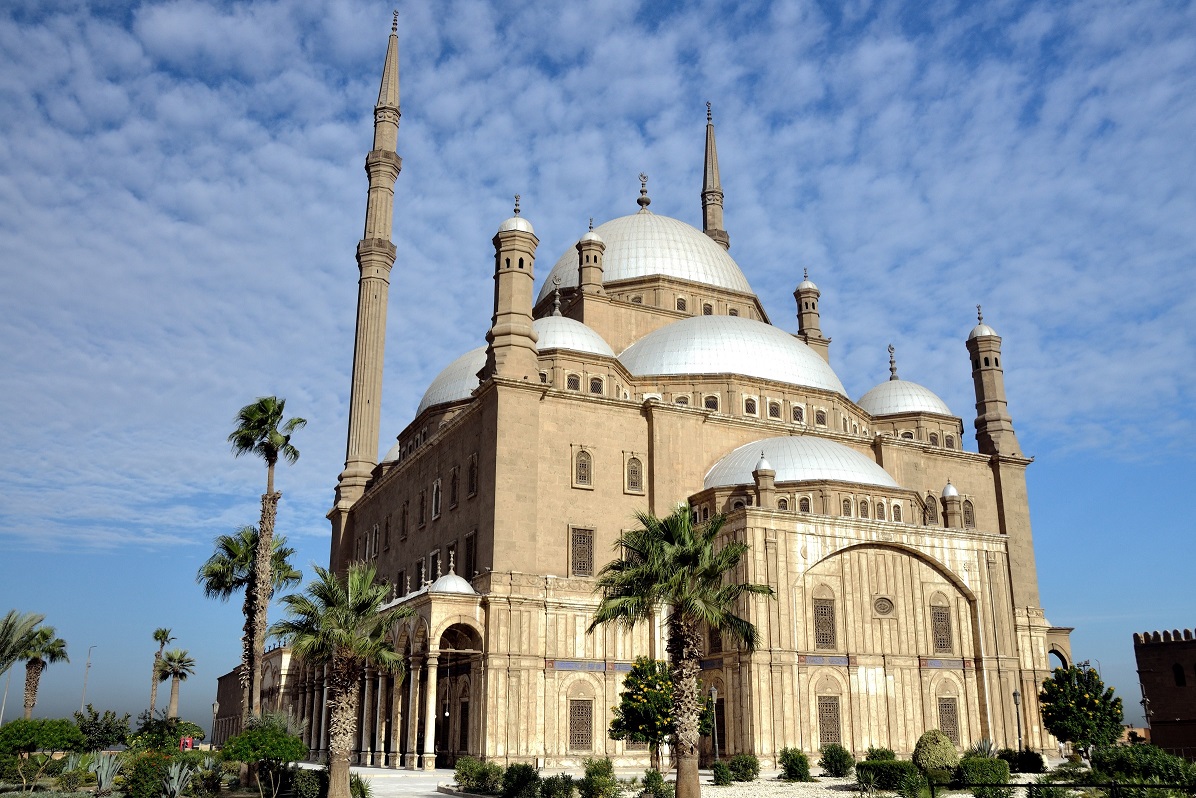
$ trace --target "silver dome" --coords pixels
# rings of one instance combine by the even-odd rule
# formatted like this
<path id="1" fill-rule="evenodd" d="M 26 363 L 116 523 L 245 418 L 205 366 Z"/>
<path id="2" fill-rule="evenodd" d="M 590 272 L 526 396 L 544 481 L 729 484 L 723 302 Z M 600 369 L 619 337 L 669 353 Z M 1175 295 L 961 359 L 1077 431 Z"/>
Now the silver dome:
<path id="1" fill-rule="evenodd" d="M 988 325 L 981 322 L 974 327 L 969 334 L 967 340 L 971 340 L 979 337 L 992 336 L 997 336 L 996 331 Z"/>
<path id="2" fill-rule="evenodd" d="M 943 489 L 941 493 L 943 498 L 958 497 L 959 495 L 958 491 L 948 479 L 947 485 Z"/>
<path id="3" fill-rule="evenodd" d="M 694 316 L 668 325 L 641 338 L 621 353 L 618 358 L 631 373 L 638 376 L 723 374 L 727 373 L 766 379 L 793 385 L 817 388 L 847 395 L 843 385 L 828 364 L 805 344 L 787 332 L 769 324 L 744 317 L 720 316 Z"/>
<path id="4" fill-rule="evenodd" d="M 609 221 L 594 229 L 606 246 L 603 262 L 603 280 L 607 282 L 653 275 L 664 275 L 746 293 L 752 292 L 748 281 L 738 266 L 725 250 L 702 232 L 679 220 L 645 211 Z M 550 295 L 554 286 L 554 278 L 560 277 L 560 286 L 578 286 L 578 255 L 575 247 L 570 247 L 554 265 L 539 293 L 537 303 Z"/>
<path id="5" fill-rule="evenodd" d="M 562 316 L 547 316 L 533 321 L 533 327 L 538 337 L 537 347 L 538 351 L 546 351 L 552 349 L 565 349 L 578 352 L 614 357 L 615 355 L 608 343 L 596 332 L 581 322 Z"/>
<path id="6" fill-rule="evenodd" d="M 397 440 L 386 453 L 380 461 L 382 463 L 397 461 L 399 459 L 401 452 L 401 445 Z"/>
<path id="7" fill-rule="evenodd" d="M 509 218 L 500 225 L 498 232 L 519 231 L 529 233 L 534 235 L 534 230 L 530 222 L 525 218 L 516 215 Z"/>
<path id="8" fill-rule="evenodd" d="M 435 405 L 461 400 L 469 398 L 480 383 L 477 374 L 486 364 L 486 347 L 482 346 L 468 351 L 448 365 L 430 384 L 419 404 L 416 415 Z"/>
<path id="9" fill-rule="evenodd" d="M 952 412 L 942 399 L 925 387 L 913 382 L 897 379 L 884 382 L 872 388 L 857 401 L 858 406 L 873 417 L 899 414 L 924 412 L 952 416 Z"/>
<path id="10" fill-rule="evenodd" d="M 754 484 L 753 469 L 762 452 L 776 472 L 775 482 L 780 483 L 819 480 L 832 480 L 891 488 L 899 488 L 898 483 L 880 466 L 863 454 L 831 440 L 810 436 L 788 436 L 764 439 L 740 446 L 719 460 L 705 475 L 704 489 Z"/>
<path id="11" fill-rule="evenodd" d="M 803 279 L 803 281 L 798 284 L 797 289 L 798 291 L 805 290 L 813 290 L 818 291 L 817 285 L 808 279 Z"/>
<path id="12" fill-rule="evenodd" d="M 429 593 L 472 595 L 478 595 L 468 581 L 454 572 L 451 571 L 432 582 L 427 591 Z"/>

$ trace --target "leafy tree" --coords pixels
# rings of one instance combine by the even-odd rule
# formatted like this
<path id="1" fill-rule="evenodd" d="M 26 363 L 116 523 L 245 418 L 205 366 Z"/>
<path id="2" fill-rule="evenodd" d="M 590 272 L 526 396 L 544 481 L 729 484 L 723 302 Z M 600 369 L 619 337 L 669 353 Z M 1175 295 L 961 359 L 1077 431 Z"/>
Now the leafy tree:
<path id="1" fill-rule="evenodd" d="M 26 661 L 26 675 L 24 693 L 24 719 L 30 719 L 35 705 L 42 672 L 50 664 L 64 661 L 69 662 L 65 641 L 57 636 L 53 626 L 39 626 L 23 651 L 20 658 Z"/>
<path id="2" fill-rule="evenodd" d="M 167 718 L 178 718 L 179 684 L 194 673 L 195 663 L 187 651 L 175 648 L 164 654 L 158 665 L 158 677 L 159 681 L 171 680 L 171 689 L 170 700 L 167 713 Z"/>
<path id="3" fill-rule="evenodd" d="M 276 798 L 282 785 L 283 764 L 303 760 L 308 756 L 308 749 L 300 737 L 288 733 L 285 723 L 265 722 L 254 719 L 245 731 L 229 739 L 222 748 L 224 758 L 256 766 L 259 795 L 265 798 L 262 775 L 266 774 L 270 787 L 270 797 Z"/>
<path id="4" fill-rule="evenodd" d="M 4 674 L 21 656 L 28 646 L 38 627 L 44 619 L 43 615 L 32 613 L 21 613 L 15 610 L 10 610 L 0 620 L 0 675 Z"/>
<path id="5" fill-rule="evenodd" d="M 237 426 L 228 438 L 235 456 L 251 454 L 261 457 L 267 465 L 267 490 L 261 501 L 262 508 L 259 526 L 259 545 L 256 550 L 253 571 L 252 593 L 254 598 L 253 644 L 251 661 L 242 663 L 240 682 L 244 694 L 248 688 L 250 700 L 247 707 L 243 697 L 242 714 L 245 719 L 260 716 L 261 681 L 259 671 L 264 656 L 268 600 L 257 601 L 256 597 L 269 595 L 273 581 L 271 575 L 274 528 L 277 504 L 282 494 L 274 491 L 274 469 L 280 457 L 293 464 L 299 458 L 299 451 L 290 442 L 293 433 L 307 424 L 305 419 L 297 417 L 284 421 L 285 399 L 269 396 L 259 398 L 239 411 L 234 422 Z"/>
<path id="6" fill-rule="evenodd" d="M 138 718 L 138 727 L 136 732 L 129 737 L 128 744 L 130 749 L 138 752 L 153 751 L 168 753 L 177 752 L 181 737 L 190 737 L 202 741 L 205 737 L 205 733 L 197 724 L 174 717 L 153 717 L 144 711 Z"/>
<path id="7" fill-rule="evenodd" d="M 0 727 L 0 753 L 18 756 L 16 766 L 25 789 L 32 791 L 33 786 L 53 760 L 48 754 L 52 752 L 82 750 L 85 741 L 77 727 L 66 719 L 17 719 Z"/>
<path id="8" fill-rule="evenodd" d="M 130 714 L 126 713 L 119 718 L 113 710 L 106 710 L 101 717 L 89 702 L 84 711 L 75 711 L 74 716 L 76 725 L 85 739 L 85 750 L 95 752 L 114 746 L 127 744 L 130 730 L 129 725 Z"/>
<path id="9" fill-rule="evenodd" d="M 1115 696 L 1113 688 L 1106 688 L 1096 670 L 1090 667 L 1088 662 L 1082 662 L 1071 667 L 1055 669 L 1049 679 L 1044 680 L 1039 697 L 1043 722 L 1048 731 L 1059 740 L 1073 743 L 1085 750 L 1090 746 L 1110 745 L 1120 737 L 1122 730 L 1123 707 L 1121 698 Z"/>
<path id="10" fill-rule="evenodd" d="M 243 609 L 244 621 L 242 637 L 242 669 L 255 661 L 259 664 L 250 681 L 260 678 L 260 660 L 256 659 L 253 650 L 258 599 L 256 594 L 254 570 L 260 535 L 258 528 L 253 526 L 243 526 L 232 535 L 221 535 L 215 539 L 213 553 L 197 572 L 196 581 L 202 586 L 205 597 L 226 601 L 234 594 L 244 591 Z M 295 550 L 287 546 L 285 536 L 277 536 L 272 539 L 271 569 L 271 590 L 264 600 L 267 604 L 274 591 L 292 587 L 300 583 L 302 575 L 290 562 Z M 252 703 L 251 689 L 241 678 L 243 713 Z"/>
<path id="11" fill-rule="evenodd" d="M 660 769 L 660 746 L 671 739 L 676 730 L 673 696 L 674 689 L 668 663 L 639 656 L 625 678 L 620 696 L 620 704 L 614 708 L 614 718 L 610 724 L 609 735 L 612 739 L 646 743 L 649 747 L 653 769 Z M 713 724 L 713 711 L 708 700 L 704 703 L 700 724 L 700 734 L 708 734 Z"/>
<path id="12" fill-rule="evenodd" d="M 310 582 L 303 593 L 287 595 L 281 600 L 289 617 L 272 626 L 272 635 L 289 638 L 293 656 L 312 666 L 328 666 L 327 701 L 329 709 L 329 798 L 350 798 L 349 766 L 357 724 L 359 697 L 357 688 L 367 666 L 400 674 L 404 664 L 387 639 L 394 624 L 414 614 L 409 606 L 402 605 L 382 610 L 389 598 L 389 586 L 376 581 L 376 569 L 371 566 L 358 563 L 350 565 L 344 577 L 316 566 L 316 579 Z"/>
<path id="13" fill-rule="evenodd" d="M 167 628 L 156 628 L 153 634 L 153 639 L 159 644 L 159 648 L 155 654 L 152 675 L 151 686 L 151 696 L 149 710 L 151 718 L 156 709 L 156 699 L 159 680 L 158 675 L 159 664 L 164 652 L 165 646 L 176 639 L 171 634 L 171 629 Z"/>
<path id="14" fill-rule="evenodd" d="M 663 520 L 645 512 L 636 515 L 642 528 L 623 533 L 618 542 L 625 556 L 604 565 L 597 579 L 602 598 L 588 631 L 609 623 L 627 627 L 652 620 L 658 611 L 667 609 L 667 646 L 674 691 L 675 751 L 677 759 L 677 798 L 700 798 L 698 759 L 701 705 L 698 690 L 702 625 L 739 642 L 748 651 L 753 651 L 759 639 L 754 625 L 735 613 L 742 599 L 752 595 L 773 596 L 773 589 L 767 585 L 735 582 L 734 575 L 749 547 L 744 541 L 728 540 L 720 547 L 715 545 L 725 518 L 717 515 L 704 525 L 694 526 L 690 509 L 684 504 Z"/>

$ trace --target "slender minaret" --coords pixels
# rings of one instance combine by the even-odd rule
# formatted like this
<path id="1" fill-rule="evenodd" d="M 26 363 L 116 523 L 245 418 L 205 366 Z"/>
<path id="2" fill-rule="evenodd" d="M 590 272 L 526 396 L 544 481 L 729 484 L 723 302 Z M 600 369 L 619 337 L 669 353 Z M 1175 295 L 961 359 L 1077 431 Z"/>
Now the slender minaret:
<path id="1" fill-rule="evenodd" d="M 345 528 L 349 509 L 362 494 L 376 464 L 378 452 L 384 347 L 390 272 L 396 259 L 396 249 L 392 241 L 394 186 L 402 167 L 396 148 L 400 116 L 399 63 L 396 10 L 388 44 L 378 99 L 374 112 L 374 143 L 364 162 L 369 184 L 363 237 L 357 246 L 356 257 L 360 274 L 345 467 L 338 479 L 335 504 L 329 516 L 333 523 L 332 564 L 335 569 L 344 564 Z"/>
<path id="2" fill-rule="evenodd" d="M 604 270 L 602 259 L 605 249 L 605 244 L 600 235 L 593 230 L 593 221 L 591 217 L 588 232 L 577 242 L 576 247 L 578 253 L 579 275 L 579 288 L 582 293 L 600 295 L 604 294 L 603 282 Z"/>
<path id="3" fill-rule="evenodd" d="M 723 193 L 720 180 L 714 127 L 712 119 L 711 103 L 707 102 L 707 115 L 706 140 L 702 197 L 704 233 L 725 249 L 729 249 L 729 236 L 723 226 Z"/>
<path id="4" fill-rule="evenodd" d="M 1008 410 L 1001 362 L 1001 339 L 991 327 L 984 323 L 981 306 L 977 305 L 978 324 L 971 331 L 966 342 L 972 363 L 977 415 L 975 422 L 976 435 L 979 452 L 986 454 L 997 454 L 1021 457 L 1022 453 Z"/>
<path id="5" fill-rule="evenodd" d="M 491 329 L 487 333 L 487 361 L 478 376 L 483 381 L 495 376 L 527 381 L 538 374 L 537 335 L 532 326 L 534 262 L 538 241 L 530 222 L 520 215 L 519 195 L 515 195 L 514 216 L 502 223 L 492 242 L 495 248 L 494 309 Z"/>
<path id="6" fill-rule="evenodd" d="M 820 327 L 820 313 L 818 305 L 820 294 L 818 287 L 809 279 L 808 270 L 803 269 L 803 281 L 795 288 L 794 297 L 797 304 L 798 336 L 825 360 L 829 362 L 829 344 L 831 339 L 823 337 Z"/>

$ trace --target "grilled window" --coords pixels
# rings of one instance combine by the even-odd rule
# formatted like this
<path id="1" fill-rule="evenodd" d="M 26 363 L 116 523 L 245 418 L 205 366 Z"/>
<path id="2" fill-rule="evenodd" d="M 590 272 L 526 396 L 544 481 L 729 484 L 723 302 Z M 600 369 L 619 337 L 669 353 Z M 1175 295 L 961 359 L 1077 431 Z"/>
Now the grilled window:
<path id="1" fill-rule="evenodd" d="M 631 297 L 631 303 L 636 304 L 643 304 L 643 297 L 639 295 Z"/>
<path id="2" fill-rule="evenodd" d="M 786 498 L 782 498 L 777 501 L 777 506 L 779 510 L 787 511 L 789 508 L 789 503 Z"/>
<path id="3" fill-rule="evenodd" d="M 770 402 L 768 405 L 768 415 L 770 419 L 774 419 L 781 420 L 781 405 L 776 402 Z"/>
<path id="4" fill-rule="evenodd" d="M 804 408 L 800 406 L 793 406 L 791 409 L 792 421 L 795 423 L 804 423 Z"/>
<path id="5" fill-rule="evenodd" d="M 827 426 L 827 417 L 825 411 L 820 410 L 815 412 L 815 421 L 816 425 L 821 426 Z"/>
<path id="6" fill-rule="evenodd" d="M 736 309 L 733 308 L 728 311 L 728 315 L 734 317 L 738 317 L 740 312 Z"/>
<path id="7" fill-rule="evenodd" d="M 439 578 L 441 574 L 441 554 L 439 548 L 429 554 L 429 579 L 433 580 Z"/>
<path id="8" fill-rule="evenodd" d="M 877 502 L 875 506 L 875 516 L 877 520 L 885 520 L 886 516 L 885 507 L 883 503 Z"/>
<path id="9" fill-rule="evenodd" d="M 912 440 L 914 437 L 912 432 L 907 431 L 900 434 L 901 439 Z"/>
<path id="10" fill-rule="evenodd" d="M 589 390 L 591 394 L 602 395 L 604 392 L 604 387 L 602 378 L 598 377 L 592 377 L 589 382 Z"/>
<path id="11" fill-rule="evenodd" d="M 592 456 L 587 452 L 581 451 L 576 455 L 575 470 L 575 481 L 577 485 L 590 486 L 592 483 Z"/>
<path id="12" fill-rule="evenodd" d="M 643 471 L 642 462 L 637 457 L 630 457 L 627 463 L 627 486 L 629 491 L 643 491 Z"/>
<path id="13" fill-rule="evenodd" d="M 593 701 L 588 699 L 570 699 L 569 704 L 569 749 L 577 751 L 588 751 L 592 749 L 593 733 Z"/>
<path id="14" fill-rule="evenodd" d="M 567 377 L 567 390 L 579 391 L 581 386 L 581 380 L 580 375 L 574 374 L 569 374 Z"/>
<path id="15" fill-rule="evenodd" d="M 946 448 L 951 449 L 955 449 L 955 439 L 953 435 L 946 435 L 945 442 Z"/>
<path id="16" fill-rule="evenodd" d="M 547 372 L 539 372 L 539 379 L 541 384 L 548 384 L 548 376 Z"/>
<path id="17" fill-rule="evenodd" d="M 848 499 L 842 499 L 842 516 L 850 516 L 852 513 L 852 502 Z"/>
<path id="18" fill-rule="evenodd" d="M 974 505 L 969 501 L 963 501 L 963 518 L 965 527 L 971 528 L 975 526 Z"/>
<path id="19" fill-rule="evenodd" d="M 676 301 L 676 309 L 679 311 L 687 311 L 687 303 L 685 298 L 678 297 Z"/>
<path id="20" fill-rule="evenodd" d="M 833 744 L 840 744 L 842 739 L 841 733 L 840 710 L 839 696 L 818 696 L 817 701 L 820 746 L 824 747 Z"/>
<path id="21" fill-rule="evenodd" d="M 713 315 L 713 308 L 711 304 L 707 303 L 703 305 L 703 315 L 708 316 Z"/>
<path id="22" fill-rule="evenodd" d="M 859 517 L 867 519 L 869 516 L 869 504 L 866 499 L 859 502 Z"/>
<path id="23" fill-rule="evenodd" d="M 892 508 L 892 520 L 895 522 L 902 522 L 902 513 L 901 506 L 895 504 Z"/>
<path id="24" fill-rule="evenodd" d="M 800 512 L 805 513 L 809 513 L 811 510 L 811 503 L 809 497 L 802 497 L 799 502 L 799 508 Z"/>
<path id="25" fill-rule="evenodd" d="M 594 572 L 594 529 L 571 529 L 570 559 L 570 575 L 575 576 L 592 576 Z"/>
<path id="26" fill-rule="evenodd" d="M 925 524 L 938 524 L 937 500 L 932 494 L 927 494 L 925 502 Z"/>
<path id="27" fill-rule="evenodd" d="M 935 606 L 931 608 L 932 630 L 935 653 L 950 653 L 952 649 L 952 636 L 950 612 L 948 607 Z"/>
<path id="28" fill-rule="evenodd" d="M 689 397 L 685 396 L 677 396 L 674 400 L 675 404 L 685 406 L 689 406 Z"/>
<path id="29" fill-rule="evenodd" d="M 755 415 L 757 414 L 757 403 L 755 399 L 751 398 L 747 398 L 744 402 L 744 414 Z"/>
<path id="30" fill-rule="evenodd" d="M 939 728 L 954 745 L 960 745 L 960 740 L 957 699 L 953 697 L 939 697 L 938 704 Z"/>
<path id="31" fill-rule="evenodd" d="M 834 599 L 813 599 L 815 649 L 834 649 L 836 645 L 836 633 L 834 609 L 835 605 Z"/>
<path id="32" fill-rule="evenodd" d="M 939 443 L 939 437 L 937 433 L 930 433 L 929 437 L 929 441 L 930 445 L 938 447 Z"/>
<path id="33" fill-rule="evenodd" d="M 723 642 L 721 632 L 717 629 L 710 629 L 708 641 L 708 653 L 715 654 L 723 652 Z"/>
<path id="34" fill-rule="evenodd" d="M 706 396 L 703 401 L 705 409 L 717 411 L 719 408 L 719 401 L 717 396 Z"/>

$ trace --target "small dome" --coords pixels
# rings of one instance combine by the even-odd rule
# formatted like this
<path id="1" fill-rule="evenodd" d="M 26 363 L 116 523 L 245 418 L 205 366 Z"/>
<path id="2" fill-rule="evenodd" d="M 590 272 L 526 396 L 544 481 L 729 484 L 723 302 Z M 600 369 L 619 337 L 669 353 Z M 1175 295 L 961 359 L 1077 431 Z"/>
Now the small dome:
<path id="1" fill-rule="evenodd" d="M 398 460 L 401 453 L 401 448 L 400 444 L 397 440 L 390 448 L 383 457 L 380 462 L 385 463 L 396 461 Z"/>
<path id="2" fill-rule="evenodd" d="M 816 388 L 846 395 L 844 387 L 828 364 L 804 343 L 785 331 L 766 323 L 744 317 L 722 316 L 695 316 L 674 322 L 641 338 L 621 353 L 618 359 L 635 376 L 733 374 L 766 379 L 788 384 Z"/>
<path id="3" fill-rule="evenodd" d="M 992 336 L 997 336 L 996 331 L 988 325 L 982 322 L 974 327 L 969 334 L 967 340 L 971 340 L 979 337 Z"/>
<path id="4" fill-rule="evenodd" d="M 949 480 L 947 484 L 943 489 L 941 493 L 943 498 L 958 497 L 959 494 L 957 490 Z"/>
<path id="5" fill-rule="evenodd" d="M 705 475 L 704 489 L 754 484 L 753 467 L 761 453 L 774 465 L 777 483 L 823 480 L 831 480 L 899 489 L 898 483 L 883 468 L 866 456 L 837 442 L 812 436 L 785 436 L 765 439 L 741 446 L 721 458 Z"/>
<path id="6" fill-rule="evenodd" d="M 547 316 L 533 321 L 533 327 L 538 337 L 537 346 L 538 351 L 546 351 L 552 349 L 564 349 L 578 352 L 605 356 L 614 358 L 615 354 L 607 342 L 596 332 L 581 322 L 562 316 Z"/>
<path id="7" fill-rule="evenodd" d="M 498 232 L 517 231 L 525 232 L 534 235 L 534 230 L 531 224 L 526 218 L 516 215 L 504 221 L 499 227 Z"/>
<path id="8" fill-rule="evenodd" d="M 805 290 L 813 290 L 818 291 L 816 284 L 811 281 L 807 278 L 798 284 L 797 289 L 798 291 Z"/>
<path id="9" fill-rule="evenodd" d="M 435 405 L 471 398 L 473 391 L 481 384 L 477 374 L 486 364 L 486 347 L 482 346 L 469 351 L 452 362 L 432 381 L 419 404 L 416 415 Z"/>
<path id="10" fill-rule="evenodd" d="M 775 471 L 766 458 L 762 451 L 760 457 L 756 464 L 754 471 L 758 472 L 763 471 Z"/>
<path id="11" fill-rule="evenodd" d="M 451 570 L 450 572 L 433 581 L 428 587 L 428 593 L 472 595 L 478 595 L 468 581 Z"/>
<path id="12" fill-rule="evenodd" d="M 603 263 L 603 278 L 606 283 L 658 274 L 750 294 L 752 289 L 740 268 L 724 249 L 699 230 L 679 220 L 644 211 L 606 222 L 590 233 L 599 236 L 606 246 Z M 538 294 L 537 303 L 549 295 L 554 287 L 554 278 L 560 277 L 562 287 L 578 286 L 578 253 L 572 246 L 558 260 L 548 275 Z"/>
<path id="13" fill-rule="evenodd" d="M 952 412 L 941 398 L 924 386 L 913 382 L 897 379 L 884 382 L 872 388 L 857 401 L 859 407 L 873 417 L 911 413 L 931 413 L 952 416 Z"/>
<path id="14" fill-rule="evenodd" d="M 590 242 L 605 243 L 601 236 L 595 231 L 591 229 L 584 234 L 579 240 L 579 242 Z"/>

